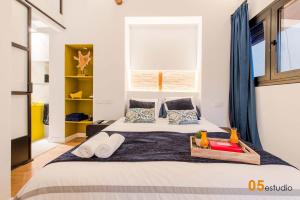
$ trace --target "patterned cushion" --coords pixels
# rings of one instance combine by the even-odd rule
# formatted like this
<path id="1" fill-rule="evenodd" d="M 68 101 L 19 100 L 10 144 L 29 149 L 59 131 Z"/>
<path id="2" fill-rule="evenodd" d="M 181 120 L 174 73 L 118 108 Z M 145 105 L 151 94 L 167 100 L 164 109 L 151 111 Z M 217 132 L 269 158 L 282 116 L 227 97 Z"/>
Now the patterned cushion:
<path id="1" fill-rule="evenodd" d="M 195 110 L 169 110 L 168 112 L 169 124 L 174 124 L 178 125 L 187 124 L 198 124 L 198 120 L 197 113 Z"/>
<path id="2" fill-rule="evenodd" d="M 126 114 L 125 121 L 125 122 L 134 123 L 151 123 L 155 122 L 155 108 L 148 109 L 142 108 L 129 108 L 129 109 Z"/>

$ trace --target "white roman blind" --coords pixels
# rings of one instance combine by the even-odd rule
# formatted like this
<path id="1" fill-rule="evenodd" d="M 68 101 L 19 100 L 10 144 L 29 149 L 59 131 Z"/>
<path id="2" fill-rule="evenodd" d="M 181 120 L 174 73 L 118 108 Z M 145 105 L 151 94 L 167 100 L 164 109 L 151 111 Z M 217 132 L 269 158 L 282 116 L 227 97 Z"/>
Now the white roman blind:
<path id="1" fill-rule="evenodd" d="M 197 90 L 197 83 L 199 72 L 201 49 L 201 17 L 192 18 L 186 17 L 156 17 L 152 18 L 146 17 L 135 17 L 132 20 L 130 17 L 126 19 L 126 42 L 125 46 L 126 52 L 126 64 L 128 89 L 134 91 L 170 91 L 193 92 Z"/>
<path id="2" fill-rule="evenodd" d="M 171 70 L 178 69 L 195 69 L 197 64 L 197 25 L 168 25 L 164 24 L 162 25 L 134 25 L 130 27 L 130 64 L 133 69 L 146 69 L 144 68 L 159 69 Z"/>

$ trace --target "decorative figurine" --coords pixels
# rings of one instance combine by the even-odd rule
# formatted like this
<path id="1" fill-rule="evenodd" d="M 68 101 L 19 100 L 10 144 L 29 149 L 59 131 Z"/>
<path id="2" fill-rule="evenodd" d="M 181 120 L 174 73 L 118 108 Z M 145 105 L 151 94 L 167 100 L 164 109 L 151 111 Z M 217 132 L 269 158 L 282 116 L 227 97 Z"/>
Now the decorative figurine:
<path id="1" fill-rule="evenodd" d="M 78 52 L 78 57 L 75 57 L 74 55 L 74 59 L 78 61 L 78 65 L 76 66 L 79 70 L 81 72 L 77 75 L 81 76 L 85 76 L 85 69 L 88 65 L 91 60 L 90 53 L 91 55 L 90 51 L 85 55 L 84 56 L 80 50 Z"/>
<path id="2" fill-rule="evenodd" d="M 72 99 L 81 99 L 82 97 L 82 91 L 79 91 L 75 93 L 71 93 L 70 96 Z"/>

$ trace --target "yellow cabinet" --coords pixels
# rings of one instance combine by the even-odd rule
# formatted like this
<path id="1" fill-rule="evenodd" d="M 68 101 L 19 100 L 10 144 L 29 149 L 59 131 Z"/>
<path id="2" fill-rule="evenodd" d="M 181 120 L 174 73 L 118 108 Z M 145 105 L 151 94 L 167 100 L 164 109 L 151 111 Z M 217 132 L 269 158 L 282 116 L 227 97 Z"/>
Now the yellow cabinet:
<path id="1" fill-rule="evenodd" d="M 31 137 L 31 141 L 33 142 L 38 140 L 44 138 L 44 129 L 43 118 L 44 104 L 42 103 L 32 103 L 31 108 L 31 115 L 32 113 L 31 122 L 31 132 L 32 130 Z"/>

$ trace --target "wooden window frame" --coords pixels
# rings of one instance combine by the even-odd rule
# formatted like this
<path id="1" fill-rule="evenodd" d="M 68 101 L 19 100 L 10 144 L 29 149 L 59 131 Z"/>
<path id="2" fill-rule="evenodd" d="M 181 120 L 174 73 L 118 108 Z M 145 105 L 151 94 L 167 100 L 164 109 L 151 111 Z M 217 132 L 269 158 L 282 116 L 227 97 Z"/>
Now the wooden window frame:
<path id="1" fill-rule="evenodd" d="M 279 72 L 278 69 L 277 51 L 278 45 L 278 33 L 280 30 L 280 17 L 279 12 L 282 7 L 287 4 L 294 0 L 276 0 L 272 3 L 257 15 L 249 21 L 250 27 L 264 20 L 265 38 L 266 45 L 265 54 L 265 75 L 261 77 L 255 77 L 255 85 L 258 86 L 279 85 L 283 84 L 300 83 L 300 69 L 283 72 Z"/>

